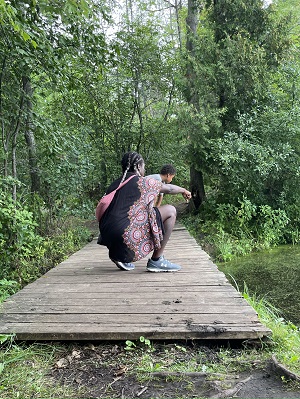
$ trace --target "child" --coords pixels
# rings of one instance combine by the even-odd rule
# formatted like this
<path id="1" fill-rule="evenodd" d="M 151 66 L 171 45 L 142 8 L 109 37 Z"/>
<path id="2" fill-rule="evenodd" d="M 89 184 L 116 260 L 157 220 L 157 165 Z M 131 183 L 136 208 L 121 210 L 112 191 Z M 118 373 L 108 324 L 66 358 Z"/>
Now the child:
<path id="1" fill-rule="evenodd" d="M 165 164 L 167 165 L 163 165 L 159 174 L 148 175 L 147 177 L 151 177 L 165 184 L 167 184 L 171 183 L 176 173 L 176 169 L 170 164 Z M 161 205 L 163 197 L 163 193 L 160 193 L 157 197 L 154 206 L 158 207 Z"/>

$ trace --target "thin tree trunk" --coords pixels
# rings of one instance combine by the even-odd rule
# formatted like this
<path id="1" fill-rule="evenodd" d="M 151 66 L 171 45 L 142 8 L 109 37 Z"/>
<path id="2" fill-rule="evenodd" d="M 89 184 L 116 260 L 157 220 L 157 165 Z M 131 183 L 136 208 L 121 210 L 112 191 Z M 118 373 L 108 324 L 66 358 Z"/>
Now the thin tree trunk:
<path id="1" fill-rule="evenodd" d="M 31 181 L 31 193 L 39 192 L 40 188 L 40 184 L 38 162 L 35 139 L 34 132 L 34 127 L 32 121 L 32 101 L 31 103 L 32 95 L 32 89 L 30 80 L 28 77 L 24 77 L 24 89 L 26 98 L 25 102 L 26 110 L 26 120 L 25 129 L 24 133 L 28 149 L 29 163 L 29 170 Z"/>
<path id="2" fill-rule="evenodd" d="M 180 50 L 182 49 L 182 45 L 181 30 L 180 24 L 179 11 L 180 11 L 182 7 L 181 0 L 175 0 L 175 7 L 176 19 L 177 29 L 179 45 Z"/>
<path id="3" fill-rule="evenodd" d="M 1 130 L 2 144 L 4 153 L 3 170 L 3 176 L 7 178 L 8 172 L 8 142 L 7 138 L 5 134 L 5 128 L 3 112 L 3 86 L 2 88 L 4 78 L 4 74 L 6 66 L 6 57 L 4 56 L 2 63 L 0 75 L 0 110 L 1 126 Z"/>
<path id="4" fill-rule="evenodd" d="M 198 94 L 194 86 L 194 82 L 196 78 L 193 65 L 193 59 L 195 55 L 195 41 L 197 34 L 197 29 L 199 17 L 199 10 L 198 6 L 199 2 L 198 0 L 188 0 L 188 14 L 186 19 L 187 31 L 187 38 L 186 47 L 188 52 L 190 56 L 190 60 L 187 65 L 187 84 L 186 97 L 189 104 L 193 105 L 193 110 L 197 113 L 199 110 L 199 101 Z M 203 173 L 195 168 L 195 165 L 192 165 L 190 169 L 190 189 L 192 194 L 192 198 L 196 209 L 198 209 L 204 200 L 205 198 L 205 192 L 203 178 Z"/>
<path id="5" fill-rule="evenodd" d="M 22 88 L 20 100 L 19 109 L 18 115 L 15 128 L 12 135 L 12 175 L 16 180 L 17 178 L 17 158 L 16 154 L 17 144 L 17 138 L 20 130 L 21 124 L 21 120 L 23 112 L 24 105 L 25 89 L 25 81 L 23 77 L 22 79 Z M 13 191 L 12 193 L 14 201 L 16 201 L 17 192 L 16 185 L 15 183 L 13 186 Z"/>

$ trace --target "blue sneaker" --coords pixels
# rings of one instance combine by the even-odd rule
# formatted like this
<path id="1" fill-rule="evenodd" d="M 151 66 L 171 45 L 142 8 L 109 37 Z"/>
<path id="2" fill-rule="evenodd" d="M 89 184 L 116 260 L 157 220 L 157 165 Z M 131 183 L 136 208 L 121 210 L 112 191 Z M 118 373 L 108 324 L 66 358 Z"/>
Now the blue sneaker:
<path id="1" fill-rule="evenodd" d="M 111 259 L 112 262 L 116 264 L 119 269 L 127 271 L 133 270 L 136 267 L 131 263 L 127 263 L 118 261 Z"/>
<path id="2" fill-rule="evenodd" d="M 181 269 L 181 266 L 178 265 L 171 262 L 164 258 L 164 256 L 162 256 L 156 261 L 155 261 L 151 259 L 148 260 L 146 269 L 150 272 L 173 272 L 177 271 Z"/>

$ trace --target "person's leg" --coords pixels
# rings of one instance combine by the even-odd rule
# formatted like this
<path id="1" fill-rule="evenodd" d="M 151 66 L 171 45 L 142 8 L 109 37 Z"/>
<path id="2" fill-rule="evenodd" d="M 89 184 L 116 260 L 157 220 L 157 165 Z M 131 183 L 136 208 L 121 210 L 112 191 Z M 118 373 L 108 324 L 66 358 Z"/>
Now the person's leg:
<path id="1" fill-rule="evenodd" d="M 146 270 L 150 272 L 174 272 L 179 270 L 182 268 L 179 265 L 172 263 L 163 256 L 164 249 L 171 235 L 176 219 L 176 208 L 171 205 L 164 205 L 159 208 L 158 209 L 161 215 L 162 220 L 164 225 L 165 234 L 159 250 L 155 250 L 150 260 L 148 259 Z"/>
<path id="2" fill-rule="evenodd" d="M 164 225 L 165 232 L 163 241 L 161 243 L 161 247 L 160 249 L 153 252 L 152 259 L 154 259 L 158 258 L 163 255 L 164 250 L 166 245 L 169 240 L 170 237 L 174 226 L 175 225 L 177 212 L 175 207 L 171 205 L 164 205 L 158 208 L 158 209 L 161 215 L 162 220 Z"/>

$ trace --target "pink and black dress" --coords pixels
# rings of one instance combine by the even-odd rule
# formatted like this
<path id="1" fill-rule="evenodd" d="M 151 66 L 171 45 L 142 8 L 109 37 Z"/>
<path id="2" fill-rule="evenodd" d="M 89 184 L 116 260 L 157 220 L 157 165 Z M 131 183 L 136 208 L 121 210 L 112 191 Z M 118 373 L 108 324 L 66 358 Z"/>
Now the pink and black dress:
<path id="1" fill-rule="evenodd" d="M 153 206 L 156 197 L 160 191 L 162 183 L 150 177 L 143 177 L 135 176 L 121 188 L 117 191 L 113 200 L 104 214 L 99 224 L 100 234 L 98 244 L 106 246 L 109 250 L 109 257 L 114 260 L 128 263 L 136 261 L 145 257 L 152 251 L 160 248 L 164 232 L 162 220 L 159 210 Z M 122 178 L 119 178 L 110 185 L 106 192 L 107 194 L 117 188 Z M 127 173 L 126 179 L 133 175 L 133 173 Z"/>

